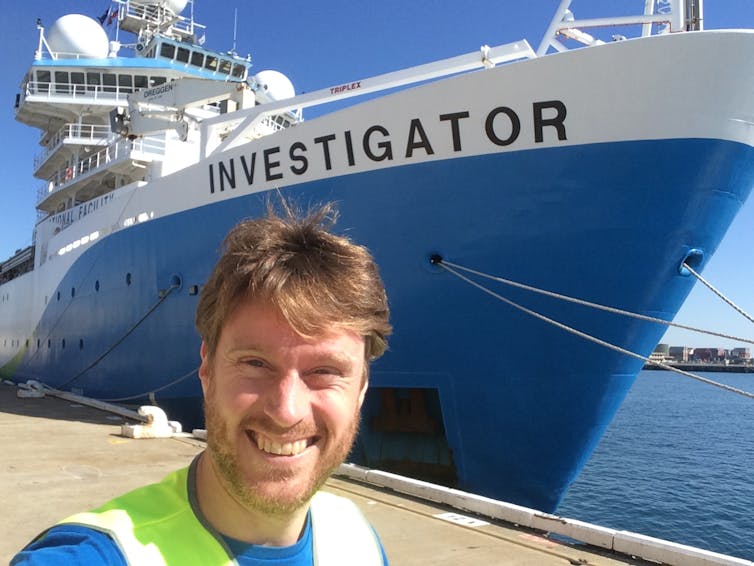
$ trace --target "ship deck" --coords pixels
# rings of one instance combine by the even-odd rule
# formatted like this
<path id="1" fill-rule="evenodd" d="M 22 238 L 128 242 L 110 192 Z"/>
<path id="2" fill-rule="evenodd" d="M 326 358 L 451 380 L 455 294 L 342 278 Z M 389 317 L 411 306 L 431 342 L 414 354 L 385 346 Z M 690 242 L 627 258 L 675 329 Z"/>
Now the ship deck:
<path id="1" fill-rule="evenodd" d="M 130 489 L 159 480 L 166 474 L 189 463 L 204 447 L 204 442 L 193 438 L 135 440 L 120 436 L 121 417 L 73 402 L 47 396 L 43 398 L 17 398 L 15 387 L 0 384 L 0 436 L 3 440 L 3 472 L 0 476 L 0 498 L 3 502 L 5 527 L 0 542 L 0 562 L 6 563 L 30 539 L 43 529 L 70 514 L 91 508 Z M 326 490 L 348 497 L 360 507 L 379 533 L 393 566 L 423 565 L 494 564 L 534 565 L 540 566 L 578 564 L 599 565 L 642 565 L 651 563 L 633 557 L 579 543 L 553 538 L 541 530 L 527 529 L 502 521 L 476 516 L 441 505 L 337 476 L 327 483 Z M 708 562 L 743 564 L 735 562 Z"/>

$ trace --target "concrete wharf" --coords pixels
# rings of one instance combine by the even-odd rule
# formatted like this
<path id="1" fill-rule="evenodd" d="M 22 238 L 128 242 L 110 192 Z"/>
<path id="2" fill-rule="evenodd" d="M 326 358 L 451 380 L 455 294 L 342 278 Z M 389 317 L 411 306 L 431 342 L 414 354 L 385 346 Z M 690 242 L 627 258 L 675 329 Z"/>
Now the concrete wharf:
<path id="1" fill-rule="evenodd" d="M 125 418 L 73 402 L 49 396 L 42 398 L 18 398 L 14 386 L 0 384 L 0 437 L 2 445 L 2 473 L 0 477 L 0 498 L 5 526 L 0 541 L 0 563 L 7 563 L 20 548 L 42 530 L 70 514 L 92 508 L 133 488 L 160 480 L 166 474 L 189 463 L 204 447 L 204 442 L 190 437 L 140 440 L 120 436 L 120 426 Z M 471 513 L 476 503 L 496 505 L 491 500 L 471 499 L 464 511 L 397 492 L 386 487 L 374 487 L 341 475 L 328 481 L 325 489 L 352 499 L 360 507 L 379 533 L 393 566 L 433 565 L 437 566 L 480 565 L 560 566 L 571 564 L 606 566 L 655 564 L 630 555 L 548 534 L 546 526 L 551 523 L 566 524 L 562 518 L 541 514 L 533 522 L 540 528 L 526 528 L 516 524 Z M 676 564 L 753 564 L 739 560 L 659 541 L 665 552 L 682 552 Z M 373 471 L 379 484 L 400 483 L 400 477 Z M 614 531 L 587 524 L 585 534 L 599 537 Z M 647 547 L 649 552 L 638 555 L 653 556 L 652 539 L 639 537 L 636 548 Z M 408 481 L 418 494 L 433 493 L 429 484 Z M 371 473 L 356 468 L 349 476 L 364 477 Z M 454 491 L 438 487 L 440 494 Z M 509 506 L 515 514 L 522 508 Z"/>

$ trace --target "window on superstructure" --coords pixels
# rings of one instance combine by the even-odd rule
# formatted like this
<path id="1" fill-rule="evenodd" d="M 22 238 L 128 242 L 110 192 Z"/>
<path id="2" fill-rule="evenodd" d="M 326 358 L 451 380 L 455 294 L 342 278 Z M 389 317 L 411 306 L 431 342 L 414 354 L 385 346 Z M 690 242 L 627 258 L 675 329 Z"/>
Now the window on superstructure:
<path id="1" fill-rule="evenodd" d="M 101 82 L 101 78 L 100 73 L 88 72 L 86 75 L 87 86 L 87 90 L 92 91 L 96 91 Z"/>
<path id="2" fill-rule="evenodd" d="M 176 61 L 184 63 L 188 63 L 190 54 L 189 50 L 185 48 L 181 47 L 179 47 L 177 51 Z"/>
<path id="3" fill-rule="evenodd" d="M 133 92 L 132 75 L 118 75 L 118 80 L 119 88 L 122 93 L 128 93 Z"/>
<path id="4" fill-rule="evenodd" d="M 198 67 L 204 67 L 204 54 L 198 51 L 193 51 L 191 55 L 191 65 Z"/>
<path id="5" fill-rule="evenodd" d="M 37 70 L 36 73 L 36 91 L 42 93 L 50 93 L 51 75 L 50 71 L 46 70 Z"/>
<path id="6" fill-rule="evenodd" d="M 56 87 L 55 89 L 57 93 L 70 93 L 71 86 L 69 80 L 69 76 L 68 72 L 62 71 L 55 71 L 55 81 Z"/>
<path id="7" fill-rule="evenodd" d="M 165 83 L 167 79 L 163 76 L 156 76 L 150 78 L 150 84 L 151 86 L 155 86 L 160 85 Z"/>
<path id="8" fill-rule="evenodd" d="M 163 43 L 160 48 L 160 56 L 172 60 L 175 56 L 175 46 L 167 43 Z"/>
<path id="9" fill-rule="evenodd" d="M 221 58 L 219 68 L 219 72 L 223 73 L 224 74 L 230 74 L 231 68 L 231 62 L 227 60 Z"/>
<path id="10" fill-rule="evenodd" d="M 148 85 L 148 80 L 147 76 L 137 75 L 135 76 L 134 77 L 134 87 L 137 89 L 142 89 L 147 87 Z"/>
<path id="11" fill-rule="evenodd" d="M 214 72 L 217 68 L 217 58 L 213 56 L 209 55 L 207 55 L 205 62 L 205 68 L 209 70 Z"/>
<path id="12" fill-rule="evenodd" d="M 239 64 L 235 64 L 234 66 L 233 64 L 232 76 L 236 77 L 237 78 L 244 78 L 245 71 L 246 69 L 244 65 Z"/>
<path id="13" fill-rule="evenodd" d="M 116 80 L 116 75 L 106 73 L 102 75 L 103 92 L 113 93 L 117 91 Z"/>
<path id="14" fill-rule="evenodd" d="M 85 76 L 83 72 L 70 72 L 70 81 L 73 86 L 73 91 L 74 95 L 83 93 L 85 81 Z"/>

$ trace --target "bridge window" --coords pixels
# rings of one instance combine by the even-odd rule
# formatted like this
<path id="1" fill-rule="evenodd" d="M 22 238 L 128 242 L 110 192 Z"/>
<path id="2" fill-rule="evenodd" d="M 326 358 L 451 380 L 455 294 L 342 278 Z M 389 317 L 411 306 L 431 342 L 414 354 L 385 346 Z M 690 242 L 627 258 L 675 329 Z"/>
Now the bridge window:
<path id="1" fill-rule="evenodd" d="M 219 72 L 223 73 L 224 74 L 230 74 L 231 68 L 231 62 L 227 60 L 223 59 L 221 60 L 220 61 Z"/>
<path id="2" fill-rule="evenodd" d="M 85 80 L 85 76 L 83 72 L 70 72 L 70 80 L 73 87 L 73 93 L 74 95 L 82 93 L 84 89 Z"/>
<path id="3" fill-rule="evenodd" d="M 238 64 L 234 64 L 232 72 L 232 76 L 236 77 L 237 78 L 244 78 L 245 71 L 246 69 L 244 65 Z"/>
<path id="4" fill-rule="evenodd" d="M 142 89 L 147 87 L 148 85 L 148 80 L 146 76 L 139 75 L 135 75 L 137 76 L 134 76 L 134 87 L 137 89 Z"/>
<path id="5" fill-rule="evenodd" d="M 88 90 L 92 91 L 96 90 L 99 85 L 101 81 L 100 73 L 88 72 L 87 75 L 87 80 Z"/>
<path id="6" fill-rule="evenodd" d="M 160 48 L 160 56 L 172 60 L 175 56 L 175 46 L 167 43 L 163 43 Z"/>
<path id="7" fill-rule="evenodd" d="M 132 81 L 132 76 L 128 75 L 118 75 L 118 81 L 121 92 L 133 92 Z"/>
<path id="8" fill-rule="evenodd" d="M 50 71 L 46 70 L 37 70 L 36 73 L 36 79 L 37 83 L 36 88 L 37 92 L 44 93 L 48 93 L 50 89 L 51 77 Z"/>
<path id="9" fill-rule="evenodd" d="M 106 73 L 102 75 L 103 91 L 113 93 L 117 91 L 116 82 L 116 75 Z"/>
<path id="10" fill-rule="evenodd" d="M 190 53 L 188 49 L 182 47 L 178 47 L 177 53 L 176 60 L 183 63 L 188 63 Z"/>
<path id="11" fill-rule="evenodd" d="M 194 51 L 191 55 L 191 65 L 199 67 L 203 67 L 204 63 L 204 54 L 200 52 L 196 51 Z"/>
<path id="12" fill-rule="evenodd" d="M 152 77 L 150 78 L 150 82 L 151 86 L 155 86 L 160 85 L 166 82 L 166 77 L 160 76 L 155 76 L 157 77 Z"/>
<path id="13" fill-rule="evenodd" d="M 62 71 L 56 71 L 55 73 L 56 93 L 70 93 L 70 88 L 69 77 L 68 72 Z"/>
<path id="14" fill-rule="evenodd" d="M 209 55 L 207 55 L 205 62 L 205 68 L 209 70 L 214 72 L 217 68 L 217 58 L 213 56 Z"/>

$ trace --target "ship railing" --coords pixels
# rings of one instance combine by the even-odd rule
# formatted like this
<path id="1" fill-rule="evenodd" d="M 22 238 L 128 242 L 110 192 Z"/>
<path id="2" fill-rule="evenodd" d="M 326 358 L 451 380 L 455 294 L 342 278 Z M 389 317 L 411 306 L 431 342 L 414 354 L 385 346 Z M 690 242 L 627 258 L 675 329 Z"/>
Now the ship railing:
<path id="1" fill-rule="evenodd" d="M 82 124 L 70 123 L 65 125 L 50 138 L 42 140 L 42 145 L 46 148 L 34 158 L 34 168 L 35 172 L 66 140 L 74 140 L 83 144 L 87 143 L 96 144 L 106 143 L 108 139 L 112 134 L 109 126 L 104 125 Z"/>
<path id="2" fill-rule="evenodd" d="M 638 15 L 600 18 L 576 19 L 570 8 L 572 0 L 562 0 L 536 52 L 537 56 L 545 55 L 551 47 L 559 53 L 570 49 L 560 40 L 559 36 L 572 40 L 581 45 L 590 46 L 604 44 L 605 42 L 582 30 L 586 28 L 599 28 L 608 27 L 614 30 L 622 31 L 631 26 L 641 26 L 641 37 L 652 35 L 654 25 L 659 34 L 674 32 L 702 30 L 702 0 L 645 0 L 643 13 Z M 623 41 L 627 37 L 619 33 L 612 33 L 611 41 Z"/>
<path id="3" fill-rule="evenodd" d="M 58 170 L 49 178 L 47 183 L 39 188 L 37 192 L 37 205 L 53 194 L 70 186 L 86 177 L 91 176 L 116 162 L 139 157 L 150 159 L 163 157 L 165 152 L 165 142 L 164 137 L 149 136 L 133 140 L 121 139 L 101 150 L 64 168 Z"/>
<path id="4" fill-rule="evenodd" d="M 25 97 L 34 96 L 58 103 L 68 100 L 87 102 L 98 101 L 110 105 L 127 105 L 127 95 L 140 89 L 131 86 L 92 84 L 87 84 L 68 82 L 52 82 L 29 80 L 26 84 Z"/>
<path id="5" fill-rule="evenodd" d="M 266 116 L 260 121 L 261 128 L 273 133 L 280 131 L 288 127 L 292 124 L 290 119 L 283 115 L 272 115 Z"/>
<path id="6" fill-rule="evenodd" d="M 180 15 L 176 15 L 173 11 L 159 4 L 138 3 L 128 0 L 115 0 L 119 6 L 118 13 L 119 25 L 123 29 L 137 33 L 145 30 L 147 37 L 160 32 L 169 35 L 175 35 L 184 39 L 190 39 L 197 40 L 197 34 L 200 30 L 204 30 L 206 26 L 196 23 L 192 16 L 188 18 Z M 191 9 L 193 13 L 193 3 Z"/>
<path id="7" fill-rule="evenodd" d="M 90 55 L 77 52 L 55 51 L 47 50 L 49 57 L 54 60 L 65 59 L 77 60 L 80 59 L 89 59 L 93 58 Z"/>

